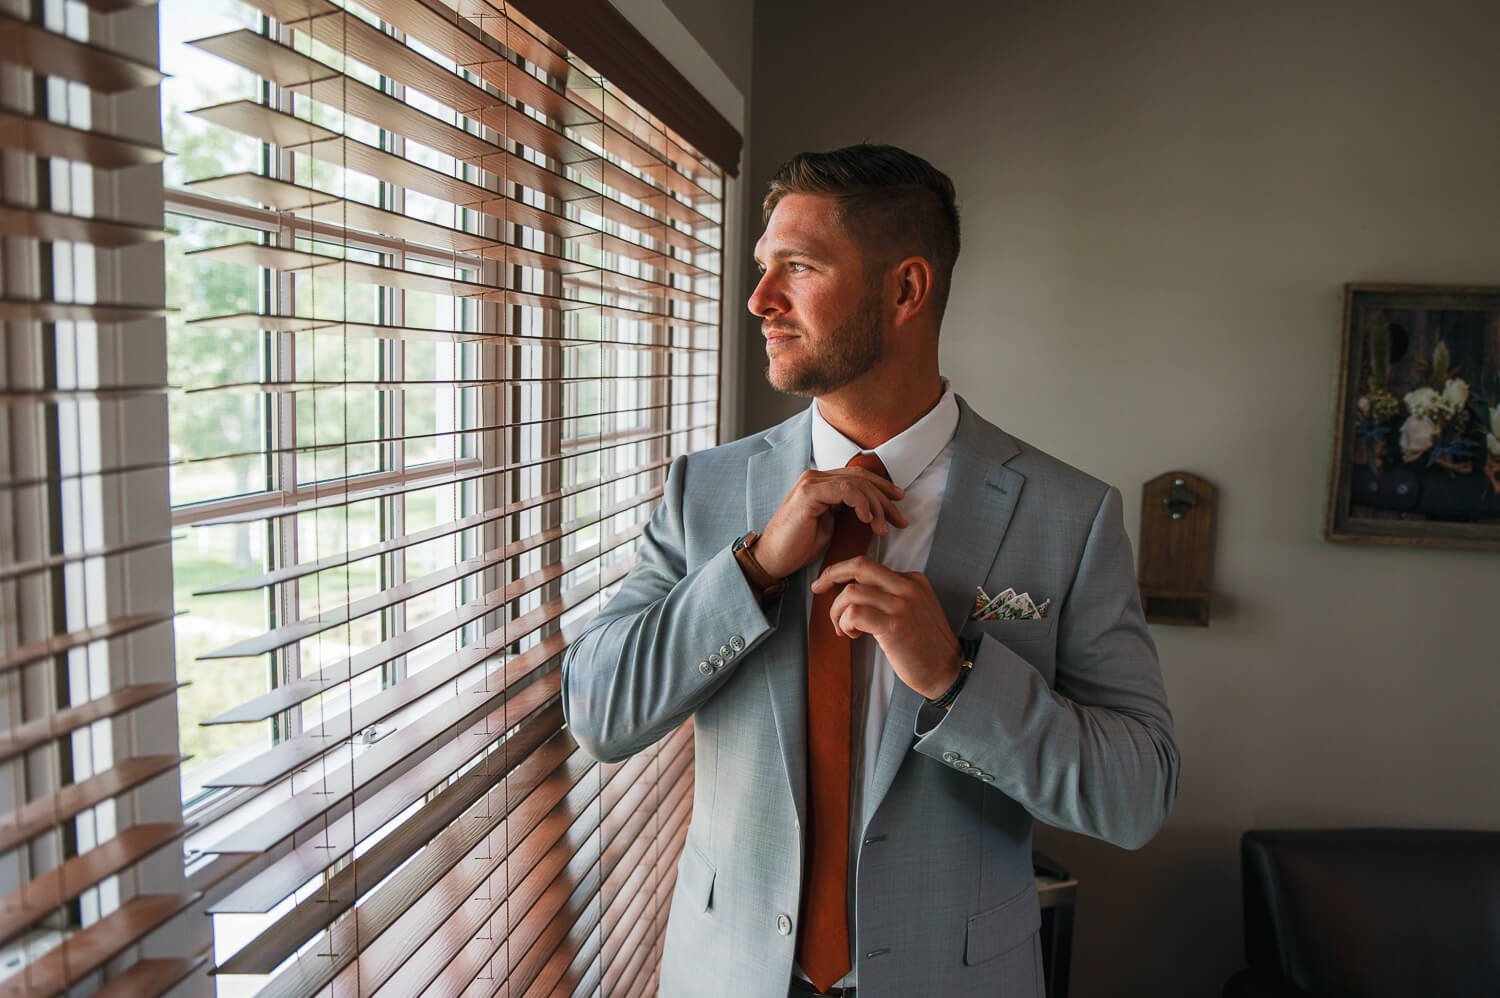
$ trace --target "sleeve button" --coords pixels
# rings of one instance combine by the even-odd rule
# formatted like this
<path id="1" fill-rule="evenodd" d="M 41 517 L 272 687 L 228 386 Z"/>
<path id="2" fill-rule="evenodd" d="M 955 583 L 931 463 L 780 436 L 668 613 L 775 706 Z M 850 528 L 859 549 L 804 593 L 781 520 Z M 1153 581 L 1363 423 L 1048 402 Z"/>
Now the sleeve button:
<path id="1" fill-rule="evenodd" d="M 707 661 L 701 661 L 698 665 L 698 670 L 701 675 L 706 676 L 712 675 L 714 670 L 712 665 Z"/>
<path id="2" fill-rule="evenodd" d="M 789 916 L 785 914 L 778 915 L 776 923 L 778 932 L 784 936 L 790 936 L 792 928 L 792 922 Z"/>
<path id="3" fill-rule="evenodd" d="M 714 672 L 723 667 L 725 661 L 723 657 L 717 653 L 713 653 L 708 656 L 707 660 Z"/>
<path id="4" fill-rule="evenodd" d="M 728 645 L 721 645 L 717 653 L 725 660 L 727 661 L 733 658 L 737 652 Z"/>
<path id="5" fill-rule="evenodd" d="M 745 646 L 745 641 L 740 635 L 736 634 L 729 639 L 729 645 L 734 652 L 737 653 L 744 650 Z"/>
<path id="6" fill-rule="evenodd" d="M 944 762 L 952 764 L 959 761 L 959 756 L 955 753 L 951 751 L 943 753 L 941 758 Z"/>

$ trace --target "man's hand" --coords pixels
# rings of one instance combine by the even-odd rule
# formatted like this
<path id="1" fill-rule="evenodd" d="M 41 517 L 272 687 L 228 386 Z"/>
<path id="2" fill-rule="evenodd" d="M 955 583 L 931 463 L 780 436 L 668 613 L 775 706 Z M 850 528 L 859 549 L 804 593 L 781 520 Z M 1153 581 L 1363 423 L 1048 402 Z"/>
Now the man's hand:
<path id="1" fill-rule="evenodd" d="M 920 572 L 898 573 L 863 555 L 826 567 L 810 587 L 815 594 L 846 584 L 834 599 L 829 613 L 836 631 L 852 638 L 866 632 L 876 638 L 900 681 L 930 700 L 943 695 L 958 677 L 963 650 L 926 576 Z"/>
<path id="2" fill-rule="evenodd" d="M 833 536 L 835 511 L 844 506 L 851 507 L 862 522 L 870 524 L 875 535 L 886 535 L 891 524 L 902 528 L 909 523 L 894 504 L 905 492 L 880 475 L 858 467 L 849 467 L 825 472 L 807 470 L 798 478 L 756 543 L 754 556 L 764 570 L 775 578 L 785 578 L 809 563 L 826 548 Z"/>

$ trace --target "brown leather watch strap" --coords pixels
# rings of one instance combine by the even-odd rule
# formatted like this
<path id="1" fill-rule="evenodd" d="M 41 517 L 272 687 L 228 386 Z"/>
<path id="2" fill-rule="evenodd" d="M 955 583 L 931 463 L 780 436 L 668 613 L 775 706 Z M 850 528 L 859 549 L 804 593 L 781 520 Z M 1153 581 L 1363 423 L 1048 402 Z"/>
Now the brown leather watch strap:
<path id="1" fill-rule="evenodd" d="M 780 596 L 787 587 L 787 580 L 774 578 L 763 568 L 753 554 L 752 548 L 759 535 L 754 531 L 750 531 L 735 542 L 733 553 L 752 588 L 756 590 L 762 604 L 766 603 Z"/>

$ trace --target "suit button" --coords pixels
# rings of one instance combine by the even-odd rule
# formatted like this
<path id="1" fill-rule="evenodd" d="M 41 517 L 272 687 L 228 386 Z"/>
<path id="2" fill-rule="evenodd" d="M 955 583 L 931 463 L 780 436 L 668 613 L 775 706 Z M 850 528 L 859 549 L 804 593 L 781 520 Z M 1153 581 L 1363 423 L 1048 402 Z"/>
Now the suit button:
<path id="1" fill-rule="evenodd" d="M 790 936 L 792 928 L 792 922 L 789 916 L 785 914 L 780 914 L 777 918 L 777 931 L 784 936 Z"/>
<path id="2" fill-rule="evenodd" d="M 717 652 L 725 660 L 727 661 L 735 657 L 736 651 L 727 645 L 721 645 Z"/>
<path id="3" fill-rule="evenodd" d="M 725 661 L 723 657 L 716 653 L 712 653 L 708 657 L 707 661 L 715 671 L 723 667 Z"/>
<path id="4" fill-rule="evenodd" d="M 983 782 L 992 783 L 994 782 L 995 778 L 993 775 L 985 773 L 980 777 Z"/>
<path id="5" fill-rule="evenodd" d="M 711 676 L 714 670 L 712 665 L 707 661 L 703 661 L 699 663 L 697 668 L 701 675 L 706 676 Z"/>
<path id="6" fill-rule="evenodd" d="M 950 751 L 943 753 L 942 758 L 943 761 L 951 764 L 959 761 L 959 756 L 955 753 Z"/>
<path id="7" fill-rule="evenodd" d="M 961 770 L 967 771 L 973 769 L 972 765 L 966 760 L 962 759 L 958 759 L 954 764 L 955 767 Z"/>
<path id="8" fill-rule="evenodd" d="M 741 636 L 736 634 L 729 639 L 729 645 L 735 653 L 743 651 L 745 647 L 745 641 Z"/>

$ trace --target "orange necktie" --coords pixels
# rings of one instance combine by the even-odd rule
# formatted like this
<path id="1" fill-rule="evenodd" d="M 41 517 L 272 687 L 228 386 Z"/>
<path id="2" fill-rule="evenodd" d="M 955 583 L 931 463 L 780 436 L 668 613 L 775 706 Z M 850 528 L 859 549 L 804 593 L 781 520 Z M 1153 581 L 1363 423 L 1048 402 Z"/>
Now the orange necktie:
<path id="1" fill-rule="evenodd" d="M 820 991 L 827 991 L 849 971 L 851 950 L 847 912 L 852 758 L 852 640 L 837 633 L 829 616 L 832 603 L 843 586 L 813 595 L 809 625 L 808 670 L 808 820 L 805 852 L 803 910 L 799 934 L 798 961 L 804 973 Z M 837 509 L 833 534 L 821 566 L 825 567 L 868 552 L 873 528 L 860 520 L 851 506 Z M 888 479 L 888 473 L 876 454 L 856 454 L 847 466 L 864 468 Z"/>

